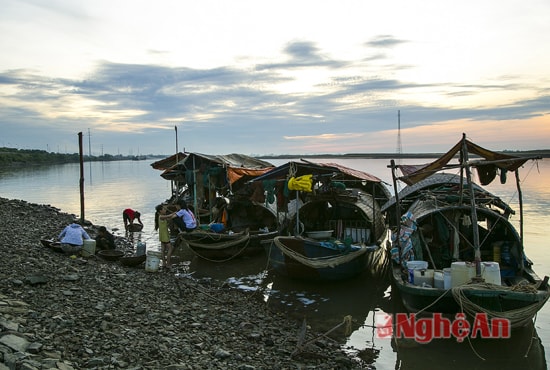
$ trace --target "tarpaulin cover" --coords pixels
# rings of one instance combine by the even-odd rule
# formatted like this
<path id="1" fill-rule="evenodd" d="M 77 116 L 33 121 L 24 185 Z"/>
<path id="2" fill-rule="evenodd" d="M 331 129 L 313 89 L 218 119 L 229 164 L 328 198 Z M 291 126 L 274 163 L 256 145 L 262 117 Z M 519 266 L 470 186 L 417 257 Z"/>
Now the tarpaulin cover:
<path id="1" fill-rule="evenodd" d="M 470 165 L 474 167 L 483 167 L 485 172 L 487 172 L 487 166 L 493 166 L 510 171 L 515 171 L 525 163 L 534 158 L 512 156 L 488 150 L 466 139 L 462 139 L 446 153 L 432 163 L 424 165 L 400 165 L 399 167 L 404 176 L 398 178 L 410 186 L 430 176 L 436 172 L 444 169 L 447 165 L 461 150 L 463 145 L 469 153 L 475 154 L 481 157 L 487 161 L 499 161 L 495 163 L 472 162 Z"/>
<path id="2" fill-rule="evenodd" d="M 259 176 L 271 170 L 273 167 L 264 168 L 260 169 L 252 169 L 237 167 L 229 167 L 226 169 L 228 178 L 230 184 L 232 184 L 244 177 L 254 178 Z"/>
<path id="3" fill-rule="evenodd" d="M 192 174 L 194 170 L 216 169 L 225 170 L 227 175 L 226 177 L 229 184 L 233 184 L 243 178 L 246 180 L 264 174 L 275 167 L 270 163 L 253 157 L 236 153 L 224 155 L 212 155 L 197 153 L 186 153 L 181 160 L 160 175 L 164 178 L 170 180 L 178 179 L 180 181 L 187 182 L 185 174 Z"/>

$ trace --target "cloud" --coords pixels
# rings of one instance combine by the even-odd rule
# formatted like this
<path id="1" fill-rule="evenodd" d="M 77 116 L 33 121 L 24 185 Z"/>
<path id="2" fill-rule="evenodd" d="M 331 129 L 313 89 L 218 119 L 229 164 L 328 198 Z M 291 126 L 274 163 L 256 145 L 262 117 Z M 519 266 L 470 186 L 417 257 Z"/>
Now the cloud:
<path id="1" fill-rule="evenodd" d="M 380 35 L 366 43 L 366 56 L 353 60 L 342 60 L 330 57 L 314 41 L 292 41 L 283 47 L 281 60 L 260 63 L 246 67 L 236 65 L 202 69 L 151 64 L 117 63 L 106 60 L 100 61 L 81 79 L 47 77 L 29 69 L 8 70 L 0 73 L 0 120 L 7 134 L 5 140 L 43 148 L 46 141 L 51 148 L 58 142 L 72 141 L 75 132 L 91 130 L 94 141 L 108 152 L 140 146 L 142 152 L 170 153 L 174 125 L 179 125 L 187 150 L 216 153 L 230 152 L 257 153 L 300 153 L 308 150 L 323 152 L 346 152 L 376 150 L 392 151 L 395 147 L 390 137 L 396 138 L 397 110 L 402 111 L 402 128 L 415 134 L 437 132 L 423 129 L 451 122 L 482 122 L 478 126 L 472 125 L 473 130 L 490 121 L 533 120 L 548 116 L 549 97 L 548 88 L 526 84 L 514 75 L 476 83 L 427 82 L 420 80 L 407 81 L 397 77 L 400 72 L 411 67 L 387 62 L 383 54 L 369 54 L 368 48 L 396 48 L 408 42 L 390 35 Z M 508 97 L 505 104 L 489 101 L 491 96 Z M 533 92 L 523 95 L 509 95 L 510 91 L 523 90 Z M 23 140 L 21 132 L 33 133 Z M 481 104 L 471 104 L 482 99 L 488 100 Z M 462 103 L 451 106 L 450 100 Z M 386 142 L 385 150 L 379 145 Z"/>
<path id="2" fill-rule="evenodd" d="M 397 46 L 401 44 L 406 43 L 407 41 L 396 38 L 394 36 L 390 35 L 378 35 L 371 40 L 365 43 L 366 46 L 377 48 L 387 48 Z"/>

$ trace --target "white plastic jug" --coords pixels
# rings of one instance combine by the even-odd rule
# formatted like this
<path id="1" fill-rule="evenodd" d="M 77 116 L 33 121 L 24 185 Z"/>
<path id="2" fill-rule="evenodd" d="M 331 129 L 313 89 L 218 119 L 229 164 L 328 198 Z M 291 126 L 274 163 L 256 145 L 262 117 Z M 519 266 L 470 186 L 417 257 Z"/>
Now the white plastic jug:
<path id="1" fill-rule="evenodd" d="M 454 287 L 469 283 L 474 276 L 476 275 L 475 270 L 475 264 L 468 262 L 460 261 L 451 263 L 451 275 L 452 287 Z"/>

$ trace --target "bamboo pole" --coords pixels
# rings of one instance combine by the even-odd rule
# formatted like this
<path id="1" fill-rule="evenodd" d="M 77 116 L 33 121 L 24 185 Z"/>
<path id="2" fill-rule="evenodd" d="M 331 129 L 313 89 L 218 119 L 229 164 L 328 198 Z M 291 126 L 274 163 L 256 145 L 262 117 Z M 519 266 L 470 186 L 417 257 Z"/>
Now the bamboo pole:
<path id="1" fill-rule="evenodd" d="M 468 162 L 469 161 L 465 134 L 463 134 L 463 141 L 462 150 L 463 164 L 467 180 L 467 184 L 470 192 L 470 199 L 471 213 L 472 223 L 473 241 L 475 252 L 476 277 L 481 277 L 481 257 L 479 237 L 478 221 L 474 188 L 472 181 L 471 176 L 470 166 Z"/>
<path id="2" fill-rule="evenodd" d="M 515 171 L 516 184 L 518 192 L 519 209 L 520 215 L 519 225 L 520 229 L 520 234 L 519 232 L 520 240 L 520 269 L 523 270 L 524 268 L 524 261 L 523 257 L 524 245 L 524 241 L 523 218 L 523 203 L 521 186 L 520 185 L 519 170 Z"/>
<path id="3" fill-rule="evenodd" d="M 80 174 L 80 178 L 79 182 L 80 192 L 80 223 L 84 225 L 85 217 L 84 194 L 84 176 L 83 153 L 83 139 L 82 132 L 78 132 L 79 148 L 79 152 Z"/>

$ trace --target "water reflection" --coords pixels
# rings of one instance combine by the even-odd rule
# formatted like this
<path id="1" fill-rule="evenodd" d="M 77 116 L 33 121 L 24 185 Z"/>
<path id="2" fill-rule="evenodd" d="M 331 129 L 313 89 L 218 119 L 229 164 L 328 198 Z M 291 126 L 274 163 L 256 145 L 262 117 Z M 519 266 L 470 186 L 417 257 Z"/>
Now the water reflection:
<path id="1" fill-rule="evenodd" d="M 443 368 L 447 370 L 460 369 L 493 369 L 497 370 L 510 369 L 547 369 L 544 347 L 533 325 L 519 329 L 513 331 L 511 338 L 507 339 L 471 339 L 460 343 L 453 339 L 445 339 L 435 340 L 427 344 L 420 344 L 410 339 L 392 339 L 392 348 L 397 353 L 395 369 L 425 370 L 431 368 Z"/>
<path id="2" fill-rule="evenodd" d="M 497 370 L 508 369 L 547 369 L 544 346 L 538 335 L 534 323 L 512 330 L 510 338 L 494 338 L 488 339 L 467 337 L 460 343 L 456 338 L 442 339 L 435 339 L 428 343 L 419 343 L 413 339 L 391 336 L 391 346 L 393 350 L 397 354 L 396 359 L 395 369 L 419 369 L 423 370 L 444 368 L 448 370 L 469 368 L 470 369 L 493 369 Z M 394 293 L 391 298 L 391 310 L 393 314 L 406 312 L 398 293 Z"/>

